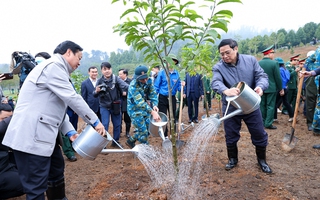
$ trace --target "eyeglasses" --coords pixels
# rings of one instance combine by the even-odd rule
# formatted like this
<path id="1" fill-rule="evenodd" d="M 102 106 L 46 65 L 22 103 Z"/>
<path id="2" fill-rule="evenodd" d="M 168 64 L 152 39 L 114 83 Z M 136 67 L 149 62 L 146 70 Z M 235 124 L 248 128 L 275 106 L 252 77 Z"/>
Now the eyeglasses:
<path id="1" fill-rule="evenodd" d="M 220 53 L 221 57 L 222 57 L 226 56 L 224 55 L 229 56 L 232 50 L 233 50 L 235 49 L 232 49 L 228 50 L 224 52 Z"/>

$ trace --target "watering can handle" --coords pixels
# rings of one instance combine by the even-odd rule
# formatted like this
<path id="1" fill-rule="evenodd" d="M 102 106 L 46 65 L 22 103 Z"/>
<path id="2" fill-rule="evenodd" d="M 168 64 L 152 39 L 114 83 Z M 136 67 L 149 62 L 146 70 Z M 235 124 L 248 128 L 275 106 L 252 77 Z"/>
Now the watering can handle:
<path id="1" fill-rule="evenodd" d="M 240 89 L 242 87 L 243 83 L 241 82 L 239 82 L 236 87 L 236 88 Z"/>

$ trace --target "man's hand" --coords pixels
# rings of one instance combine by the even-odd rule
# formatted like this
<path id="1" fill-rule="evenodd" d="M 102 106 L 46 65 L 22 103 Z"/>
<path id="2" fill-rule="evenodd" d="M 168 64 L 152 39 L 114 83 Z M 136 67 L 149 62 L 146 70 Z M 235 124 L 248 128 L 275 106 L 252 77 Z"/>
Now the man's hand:
<path id="1" fill-rule="evenodd" d="M 80 135 L 77 133 L 73 135 L 69 138 L 71 141 L 73 141 Z"/>
<path id="2" fill-rule="evenodd" d="M 159 110 L 157 106 L 154 106 L 153 109 L 155 112 L 159 112 Z"/>
<path id="3" fill-rule="evenodd" d="M 100 135 L 105 136 L 106 131 L 105 128 L 101 122 L 99 122 L 99 123 L 95 128 L 95 129 Z"/>
<path id="4" fill-rule="evenodd" d="M 312 76 L 312 72 L 310 71 L 300 71 L 299 76 L 299 78 L 305 77 L 309 77 Z"/>
<path id="5" fill-rule="evenodd" d="M 263 94 L 263 90 L 259 87 L 257 87 L 253 90 L 260 96 L 264 95 Z"/>
<path id="6" fill-rule="evenodd" d="M 227 96 L 236 96 L 240 94 L 240 89 L 239 89 L 235 87 L 228 89 L 223 91 L 223 93 Z"/>
<path id="7" fill-rule="evenodd" d="M 161 122 L 161 119 L 158 113 L 159 112 L 152 111 L 151 114 L 153 118 L 156 122 Z"/>

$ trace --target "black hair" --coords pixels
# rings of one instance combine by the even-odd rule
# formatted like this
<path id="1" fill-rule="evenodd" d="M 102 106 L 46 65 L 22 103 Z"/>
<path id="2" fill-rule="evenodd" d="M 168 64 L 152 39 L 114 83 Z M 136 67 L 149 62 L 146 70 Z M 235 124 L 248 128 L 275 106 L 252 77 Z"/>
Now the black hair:
<path id="1" fill-rule="evenodd" d="M 91 69 L 97 69 L 97 67 L 96 66 L 92 66 L 88 68 L 88 72 L 90 72 Z"/>
<path id="2" fill-rule="evenodd" d="M 238 46 L 237 42 L 235 40 L 231 39 L 223 39 L 220 43 L 218 47 L 219 50 L 222 46 L 229 45 L 230 47 L 230 48 L 234 49 L 234 47 Z"/>
<path id="3" fill-rule="evenodd" d="M 9 111 L 7 112 L 13 111 L 12 107 L 8 104 L 6 103 L 0 103 L 0 112 L 5 111 Z"/>
<path id="4" fill-rule="evenodd" d="M 120 71 L 124 71 L 123 72 L 127 77 L 128 75 L 128 70 L 126 69 L 119 69 L 119 73 Z"/>
<path id="5" fill-rule="evenodd" d="M 47 59 L 51 58 L 50 54 L 49 54 L 46 52 L 40 52 L 36 54 L 35 57 L 42 57 L 46 59 Z"/>
<path id="6" fill-rule="evenodd" d="M 156 65 L 158 66 L 154 66 L 154 68 L 160 69 L 160 65 Z"/>
<path id="7" fill-rule="evenodd" d="M 81 47 L 77 44 L 71 41 L 67 41 L 69 40 L 65 41 L 59 44 L 54 51 L 54 54 L 57 53 L 62 55 L 66 53 L 69 48 L 73 53 L 74 54 L 75 54 L 79 51 L 83 51 L 82 47 Z"/>
<path id="8" fill-rule="evenodd" d="M 102 62 L 101 65 L 101 70 L 104 66 L 105 67 L 109 69 L 112 67 L 110 63 L 108 62 Z"/>

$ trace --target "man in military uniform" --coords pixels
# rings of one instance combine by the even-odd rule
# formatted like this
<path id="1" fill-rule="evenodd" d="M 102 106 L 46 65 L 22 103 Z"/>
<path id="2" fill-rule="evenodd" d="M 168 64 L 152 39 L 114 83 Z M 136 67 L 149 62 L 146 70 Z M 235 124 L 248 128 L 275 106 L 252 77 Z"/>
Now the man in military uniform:
<path id="1" fill-rule="evenodd" d="M 273 45 L 262 51 L 262 52 L 264 56 L 262 60 L 259 61 L 259 64 L 268 76 L 269 87 L 266 89 L 261 97 L 260 110 L 261 110 L 264 126 L 266 128 L 271 129 L 275 129 L 278 128 L 271 123 L 273 123 L 275 106 L 276 102 L 277 91 L 280 91 L 282 88 L 282 82 L 280 74 L 279 65 L 276 61 L 272 60 L 274 59 L 274 50 Z"/>
<path id="2" fill-rule="evenodd" d="M 157 106 L 158 104 L 158 99 L 157 94 L 153 85 L 153 80 L 147 76 L 148 68 L 145 66 L 139 65 L 141 66 L 136 67 L 134 76 L 129 86 L 128 92 L 127 105 L 127 111 L 130 117 L 135 128 L 134 134 L 126 141 L 126 145 L 133 148 L 137 139 L 141 143 L 145 144 L 149 144 L 148 141 L 148 127 L 150 123 L 151 114 L 156 121 L 160 120 L 160 117 L 158 113 L 159 110 Z M 150 101 L 150 105 L 147 100 L 147 96 Z M 153 106 L 151 109 L 151 105 Z"/>
<path id="3" fill-rule="evenodd" d="M 290 73 L 290 79 L 288 83 L 288 101 L 291 106 L 293 111 L 295 110 L 295 106 L 297 94 L 297 75 L 298 77 L 297 71 L 298 73 L 301 69 L 299 67 L 299 58 L 300 54 L 298 54 L 291 57 L 290 58 L 290 65 L 286 67 Z M 286 111 L 285 106 L 282 111 L 283 114 L 288 114 L 287 109 Z"/>

